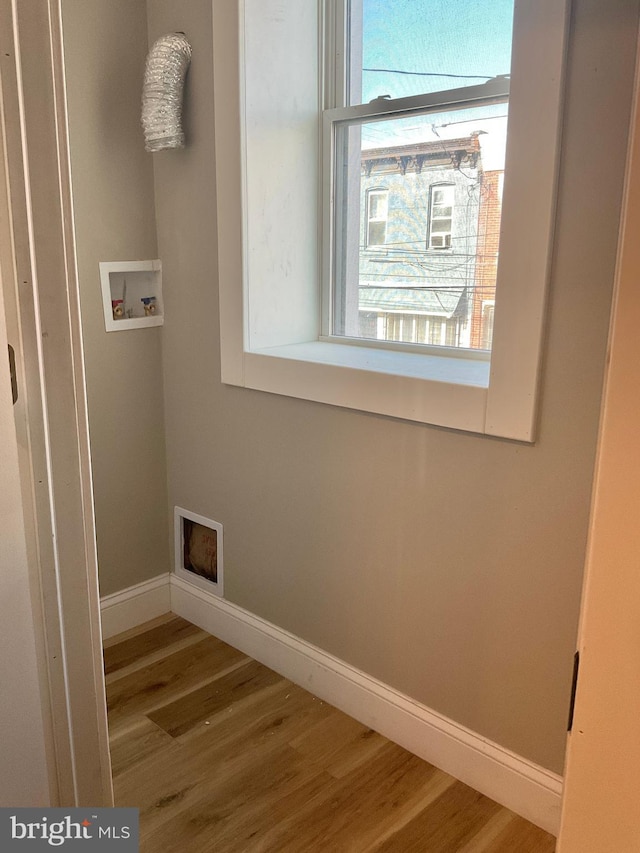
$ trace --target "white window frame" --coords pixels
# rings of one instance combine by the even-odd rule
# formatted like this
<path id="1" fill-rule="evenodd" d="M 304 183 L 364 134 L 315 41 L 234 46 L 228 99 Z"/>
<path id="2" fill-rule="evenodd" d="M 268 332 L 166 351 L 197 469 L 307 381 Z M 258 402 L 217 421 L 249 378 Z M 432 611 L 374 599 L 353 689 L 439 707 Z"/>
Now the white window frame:
<path id="1" fill-rule="evenodd" d="M 551 253 L 560 129 L 562 83 L 569 0 L 516 0 L 508 142 L 493 348 L 490 364 L 468 350 L 384 347 L 384 342 L 337 343 L 323 338 L 320 291 L 321 206 L 319 202 L 320 116 L 322 101 L 321 64 L 317 48 L 325 21 L 325 4 L 314 0 L 239 0 L 214 5 L 214 82 L 222 382 L 420 422 L 526 441 L 534 441 L 537 391 L 545 303 Z M 266 216 L 274 222 L 274 209 L 287 215 L 268 246 L 260 241 Z M 288 143 L 300 158 L 299 172 L 293 173 Z M 269 211 L 263 204 L 280 193 Z"/>

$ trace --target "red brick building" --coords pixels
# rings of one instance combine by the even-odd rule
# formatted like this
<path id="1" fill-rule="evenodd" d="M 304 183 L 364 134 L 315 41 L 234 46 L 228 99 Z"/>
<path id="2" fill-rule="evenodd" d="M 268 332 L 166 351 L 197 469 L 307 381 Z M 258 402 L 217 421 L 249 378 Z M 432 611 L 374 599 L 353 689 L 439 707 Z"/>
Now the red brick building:
<path id="1" fill-rule="evenodd" d="M 470 320 L 471 327 L 470 346 L 474 348 L 491 348 L 499 246 L 503 179 L 504 171 L 481 171 L 479 176 L 481 183 L 478 217 L 477 257 L 475 268 L 475 280 L 471 295 Z"/>

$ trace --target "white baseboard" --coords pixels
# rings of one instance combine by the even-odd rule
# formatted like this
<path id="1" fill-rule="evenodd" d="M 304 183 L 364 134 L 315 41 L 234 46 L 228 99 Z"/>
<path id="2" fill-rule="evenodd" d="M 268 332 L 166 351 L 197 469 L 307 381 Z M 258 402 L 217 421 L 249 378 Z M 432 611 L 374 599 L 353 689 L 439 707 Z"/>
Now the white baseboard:
<path id="1" fill-rule="evenodd" d="M 137 584 L 122 591 L 101 598 L 101 611 L 102 635 L 105 640 L 117 634 L 135 627 L 170 611 L 170 573 L 165 573 L 150 580 Z"/>
<path id="2" fill-rule="evenodd" d="M 443 716 L 361 671 L 274 625 L 173 575 L 171 579 L 171 610 L 257 660 L 410 751 L 554 835 L 558 834 L 561 808 L 562 778 Z"/>

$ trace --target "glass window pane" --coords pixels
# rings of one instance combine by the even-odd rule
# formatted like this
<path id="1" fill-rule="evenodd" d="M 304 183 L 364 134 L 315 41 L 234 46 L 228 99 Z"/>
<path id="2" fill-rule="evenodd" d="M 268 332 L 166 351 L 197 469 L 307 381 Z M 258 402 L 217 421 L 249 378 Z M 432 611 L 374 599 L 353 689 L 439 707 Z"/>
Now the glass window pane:
<path id="1" fill-rule="evenodd" d="M 448 186 L 450 187 L 434 188 L 433 193 L 433 197 L 434 205 L 439 206 L 443 206 L 452 203 L 454 195 L 453 186 Z"/>
<path id="2" fill-rule="evenodd" d="M 487 335 L 482 320 L 483 308 L 495 295 L 501 203 L 501 180 L 504 168 L 507 104 L 501 104 L 361 123 L 346 121 L 336 124 L 336 142 L 334 228 L 335 258 L 332 298 L 332 334 L 352 337 L 433 345 L 485 348 Z M 443 131 L 453 123 L 457 135 L 446 138 Z"/>
<path id="3" fill-rule="evenodd" d="M 510 74 L 513 0 L 385 0 L 351 0 L 350 27 L 350 104 L 365 103 L 383 94 L 396 98 L 478 84 L 496 75 Z"/>
<path id="4" fill-rule="evenodd" d="M 386 223 L 373 221 L 369 223 L 369 228 L 368 245 L 381 245 L 385 243 L 386 229 Z"/>
<path id="5" fill-rule="evenodd" d="M 387 218 L 387 196 L 386 192 L 381 193 L 377 192 L 373 192 L 369 194 L 369 216 L 370 220 L 381 220 Z"/>

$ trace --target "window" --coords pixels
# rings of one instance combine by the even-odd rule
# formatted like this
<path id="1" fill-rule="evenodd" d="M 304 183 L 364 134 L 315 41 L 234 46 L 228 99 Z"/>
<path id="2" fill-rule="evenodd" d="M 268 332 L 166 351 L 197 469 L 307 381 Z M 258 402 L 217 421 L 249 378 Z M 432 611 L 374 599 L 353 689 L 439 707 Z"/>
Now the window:
<path id="1" fill-rule="evenodd" d="M 495 296 L 498 246 L 479 240 L 481 223 L 491 221 L 499 232 L 501 208 L 496 194 L 482 192 L 485 179 L 505 171 L 512 22 L 512 0 L 468 2 L 464 20 L 452 4 L 435 25 L 424 17 L 434 0 L 408 4 L 399 0 L 349 0 L 345 5 L 326 58 L 328 108 L 324 112 L 325 176 L 324 217 L 325 235 L 333 234 L 332 251 L 325 256 L 324 282 L 325 318 L 323 336 L 349 342 L 360 335 L 357 312 L 370 308 L 375 298 L 382 312 L 447 313 L 457 318 L 462 332 L 454 337 L 454 347 L 482 349 L 471 331 L 481 323 L 479 293 L 485 299 Z M 448 347 L 450 338 L 431 333 L 425 338 L 406 333 L 386 336 L 387 343 L 422 343 L 426 347 Z M 454 51 L 437 55 L 459 36 L 479 58 L 469 59 Z M 481 22 L 495 32 L 490 51 L 478 41 Z M 358 252 L 358 235 L 364 230 L 366 247 L 385 245 L 385 253 Z M 387 224 L 387 195 L 393 191 L 394 207 L 393 223 Z M 424 53 L 424 40 L 431 41 L 433 55 Z M 485 72 L 482 84 L 472 78 L 479 71 Z M 381 84 L 391 89 L 392 95 L 381 96 Z M 454 220 L 455 197 L 460 203 Z M 412 77 L 408 87 L 403 77 Z"/>
<path id="2" fill-rule="evenodd" d="M 451 245 L 454 196 L 454 185 L 432 186 L 431 194 L 429 233 L 428 246 L 432 249 L 450 249 Z"/>
<path id="3" fill-rule="evenodd" d="M 241 4 L 214 4 L 214 67 L 222 374 L 225 383 L 433 424 L 531 441 L 553 218 L 563 60 L 568 1 L 515 2 L 510 80 L 500 50 L 480 81 L 441 75 L 476 74 L 478 67 L 452 68 L 451 61 L 475 56 L 471 37 L 489 45 L 494 12 L 510 8 L 507 0 L 468 0 L 464 16 L 454 3 L 448 40 L 423 47 L 433 31 L 403 29 L 400 53 L 380 65 L 369 47 L 388 45 L 388 26 L 402 5 L 431 22 L 431 0 L 402 3 L 397 0 L 246 0 Z M 481 347 L 482 305 L 496 298 L 491 356 Z M 496 197 L 503 212 L 498 260 L 485 200 Z M 318 46 L 323 42 L 351 61 L 333 63 L 325 80 Z M 508 135 L 506 157 L 491 126 L 504 125 L 508 100 Z M 366 195 L 379 190 L 393 198 L 393 218 L 387 202 Z M 487 271 L 497 266 L 497 281 L 490 285 Z M 434 66 L 415 66 L 415 59 L 426 57 Z M 462 31 L 457 22 L 471 18 L 476 22 Z M 439 234 L 444 246 L 430 245 Z"/>
<path id="4" fill-rule="evenodd" d="M 396 313 L 377 314 L 377 337 L 384 340 L 452 347 L 456 345 L 457 338 L 459 334 L 459 322 L 455 319 L 446 319 L 436 316 Z"/>
<path id="5" fill-rule="evenodd" d="M 367 235 L 366 246 L 377 246 L 384 245 L 386 241 L 387 222 L 388 214 L 388 191 L 384 190 L 370 190 L 367 195 Z"/>
<path id="6" fill-rule="evenodd" d="M 481 328 L 481 347 L 487 349 L 491 349 L 493 335 L 494 311 L 495 303 L 491 301 L 484 302 L 482 307 Z"/>

